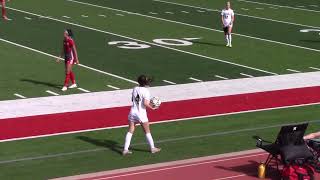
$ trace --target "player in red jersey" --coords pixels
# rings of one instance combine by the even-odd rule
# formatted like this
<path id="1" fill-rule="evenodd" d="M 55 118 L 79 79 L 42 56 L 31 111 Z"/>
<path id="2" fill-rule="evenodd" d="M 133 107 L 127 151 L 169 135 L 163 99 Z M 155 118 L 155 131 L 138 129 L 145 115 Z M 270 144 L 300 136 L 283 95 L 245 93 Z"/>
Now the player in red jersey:
<path id="1" fill-rule="evenodd" d="M 7 16 L 6 17 L 6 13 L 5 4 L 6 4 L 5 0 L 0 0 L 1 1 L 2 9 L 2 16 L 4 20 L 9 20 Z M 7 1 L 9 2 L 10 0 Z"/>
<path id="2" fill-rule="evenodd" d="M 60 58 L 57 59 L 57 63 L 64 54 L 65 64 L 65 72 L 66 74 L 63 89 L 62 87 L 62 91 L 66 91 L 69 88 L 75 88 L 77 87 L 74 74 L 72 71 L 72 68 L 73 64 L 79 64 L 79 62 L 76 47 L 74 40 L 72 39 L 73 35 L 71 28 L 64 31 L 63 49 Z M 69 82 L 70 79 L 72 83 L 68 88 Z"/>

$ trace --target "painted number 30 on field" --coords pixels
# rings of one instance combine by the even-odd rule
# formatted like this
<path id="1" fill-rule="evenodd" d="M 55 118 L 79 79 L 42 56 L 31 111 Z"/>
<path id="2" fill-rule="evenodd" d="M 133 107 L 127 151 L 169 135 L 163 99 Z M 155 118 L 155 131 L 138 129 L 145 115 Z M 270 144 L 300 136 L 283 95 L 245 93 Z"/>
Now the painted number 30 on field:
<path id="1" fill-rule="evenodd" d="M 176 46 L 189 46 L 193 44 L 190 40 L 201 39 L 199 38 L 192 38 L 174 39 L 163 38 L 161 39 L 154 39 L 153 42 L 159 44 L 159 45 Z M 144 49 L 152 47 L 150 45 L 134 41 L 112 41 L 107 43 L 110 45 L 117 45 L 118 48 L 127 49 Z"/>

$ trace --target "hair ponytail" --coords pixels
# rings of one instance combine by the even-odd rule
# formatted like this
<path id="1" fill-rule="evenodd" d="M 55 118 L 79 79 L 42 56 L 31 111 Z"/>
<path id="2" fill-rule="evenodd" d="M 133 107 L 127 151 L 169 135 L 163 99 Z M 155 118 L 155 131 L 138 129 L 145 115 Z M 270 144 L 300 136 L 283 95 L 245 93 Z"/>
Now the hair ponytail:
<path id="1" fill-rule="evenodd" d="M 74 35 L 71 29 L 67 29 L 66 32 L 67 30 L 68 36 L 73 38 L 74 36 Z"/>

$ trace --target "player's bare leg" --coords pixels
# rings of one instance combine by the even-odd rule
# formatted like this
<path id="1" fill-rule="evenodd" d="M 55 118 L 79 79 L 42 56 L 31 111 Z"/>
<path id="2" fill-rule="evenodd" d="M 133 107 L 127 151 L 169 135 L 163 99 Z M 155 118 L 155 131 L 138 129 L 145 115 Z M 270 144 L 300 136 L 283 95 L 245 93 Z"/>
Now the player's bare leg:
<path id="1" fill-rule="evenodd" d="M 132 151 L 129 150 L 129 148 L 133 134 L 135 130 L 135 123 L 131 122 L 129 122 L 129 125 L 127 135 L 126 133 L 124 148 L 122 153 L 125 157 L 125 155 L 132 154 Z"/>
<path id="2" fill-rule="evenodd" d="M 232 26 L 229 26 L 228 29 L 228 34 L 229 44 L 228 42 L 230 49 L 232 46 L 232 34 L 231 36 L 232 32 Z"/>
<path id="3" fill-rule="evenodd" d="M 148 143 L 150 147 L 150 152 L 152 153 L 156 153 L 161 151 L 161 149 L 156 147 L 155 147 L 153 139 L 150 131 L 150 127 L 148 122 L 144 123 L 141 123 L 141 127 L 142 126 L 145 133 L 146 138 Z"/>
<path id="4" fill-rule="evenodd" d="M 5 1 L 3 1 L 1 2 L 2 8 L 2 16 L 4 20 L 9 20 L 7 16 L 6 15 Z"/>
<path id="5" fill-rule="evenodd" d="M 70 78 L 70 74 L 72 70 L 72 64 L 66 63 L 65 64 L 65 75 L 66 73 L 64 85 L 62 89 L 60 90 L 65 91 L 67 90 L 67 87 L 69 83 Z"/>

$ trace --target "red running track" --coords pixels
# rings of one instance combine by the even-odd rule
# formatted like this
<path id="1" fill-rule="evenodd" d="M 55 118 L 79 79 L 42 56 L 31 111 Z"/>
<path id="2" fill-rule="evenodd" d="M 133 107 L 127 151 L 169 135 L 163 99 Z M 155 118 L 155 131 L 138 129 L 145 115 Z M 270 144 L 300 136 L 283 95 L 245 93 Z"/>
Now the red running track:
<path id="1" fill-rule="evenodd" d="M 131 170 L 129 168 L 117 174 L 117 170 L 95 173 L 70 177 L 60 178 L 56 179 L 63 180 L 136 180 L 205 180 L 255 180 L 259 179 L 257 176 L 257 168 L 260 162 L 264 162 L 267 157 L 267 153 L 263 152 L 256 152 L 258 153 L 253 153 L 209 159 L 187 163 L 181 163 L 174 165 L 170 165 L 147 168 L 151 166 L 149 165 L 142 167 L 137 170 Z M 279 172 L 275 167 L 271 166 L 267 171 L 266 178 L 264 179 L 280 180 Z M 316 174 L 316 179 L 320 178 L 319 174 Z"/>
<path id="2" fill-rule="evenodd" d="M 239 112 L 290 106 L 316 103 L 320 103 L 320 87 L 310 87 L 306 88 L 302 88 L 283 90 L 263 92 L 235 95 L 207 98 L 169 102 L 163 103 L 160 109 L 149 113 L 149 119 L 154 122 L 158 122 L 186 118 L 222 114 Z M 129 107 L 118 107 L 116 108 L 102 109 L 73 112 L 34 116 L 5 119 L 0 119 L 0 140 L 8 140 L 17 138 L 21 138 L 55 134 L 93 129 L 113 127 L 118 126 L 122 126 L 127 124 L 127 115 L 129 111 Z"/>

